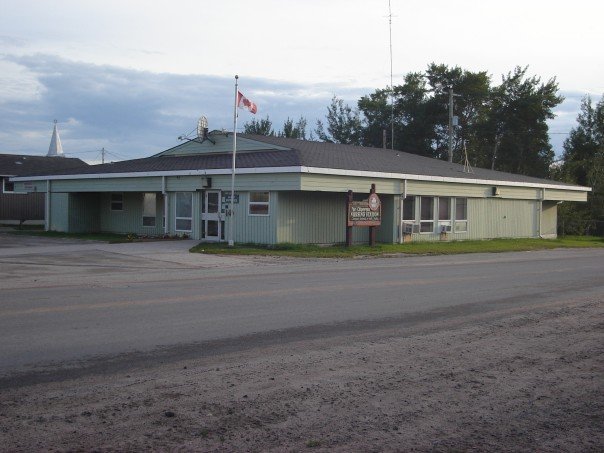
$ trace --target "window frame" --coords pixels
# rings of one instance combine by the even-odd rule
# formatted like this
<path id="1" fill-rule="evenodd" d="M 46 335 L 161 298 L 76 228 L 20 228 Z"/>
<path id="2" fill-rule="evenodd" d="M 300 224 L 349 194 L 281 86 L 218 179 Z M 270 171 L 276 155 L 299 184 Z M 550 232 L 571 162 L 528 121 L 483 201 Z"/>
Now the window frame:
<path id="1" fill-rule="evenodd" d="M 420 227 L 419 229 L 420 234 L 434 234 L 435 225 L 436 221 L 435 210 L 436 206 L 435 199 L 438 197 L 430 196 L 420 196 L 419 199 L 420 200 L 419 207 L 419 223 Z M 425 199 L 431 199 L 431 219 L 423 219 L 422 202 Z M 423 226 L 428 224 L 432 224 L 432 228 L 428 231 L 423 231 Z"/>
<path id="2" fill-rule="evenodd" d="M 155 228 L 157 225 L 157 193 L 153 192 L 144 192 L 142 202 L 142 227 L 147 228 Z M 145 212 L 145 197 L 152 194 L 153 198 L 153 207 L 154 215 L 144 215 L 146 214 L 150 214 Z M 145 219 L 153 219 L 153 225 L 145 224 Z"/>
<path id="3" fill-rule="evenodd" d="M 452 232 L 453 204 L 452 200 L 455 198 L 449 197 L 444 197 L 438 196 L 438 204 L 437 208 L 438 214 L 438 232 L 443 233 Z M 441 202 L 446 199 L 448 203 L 447 216 L 446 218 L 441 218 Z"/>
<path id="4" fill-rule="evenodd" d="M 250 191 L 248 198 L 248 216 L 254 216 L 265 217 L 270 216 L 270 191 Z M 267 194 L 267 201 L 252 201 L 252 194 Z M 252 207 L 266 207 L 266 213 L 252 213 Z"/>
<path id="5" fill-rule="evenodd" d="M 10 177 L 6 176 L 7 177 L 2 177 L 2 193 L 11 194 L 19 193 L 15 191 L 15 189 L 14 182 L 11 182 L 9 181 Z M 12 190 L 7 190 L 6 183 L 7 185 L 7 183 L 12 185 Z"/>
<path id="6" fill-rule="evenodd" d="M 114 193 L 110 193 L 110 211 L 115 212 L 123 212 L 124 210 L 124 196 L 123 192 L 117 193 L 118 192 Z M 114 200 L 114 196 L 119 196 L 121 200 Z M 120 208 L 118 209 L 114 207 L 118 205 L 119 203 Z"/>
<path id="7" fill-rule="evenodd" d="M 193 229 L 193 193 L 189 192 L 175 192 L 174 211 L 174 228 L 175 232 L 191 233 Z M 177 216 L 178 210 L 178 206 L 179 194 L 186 195 L 190 196 L 190 217 Z M 189 229 L 179 229 L 177 226 L 179 220 L 187 220 L 190 222 Z"/>
<path id="8" fill-rule="evenodd" d="M 413 195 L 408 195 L 402 199 L 401 221 L 403 229 L 403 233 L 410 234 L 419 232 L 419 226 L 417 212 L 418 203 L 417 202 L 417 197 Z M 410 204 L 412 204 L 412 218 L 405 218 L 405 207 Z"/>
<path id="9" fill-rule="evenodd" d="M 454 225 L 453 227 L 455 233 L 468 233 L 468 197 L 455 197 L 455 208 L 454 217 L 452 220 Z M 463 200 L 465 205 L 464 210 L 464 218 L 459 218 L 458 207 L 458 201 L 460 201 Z M 462 224 L 464 229 L 459 228 Z"/>

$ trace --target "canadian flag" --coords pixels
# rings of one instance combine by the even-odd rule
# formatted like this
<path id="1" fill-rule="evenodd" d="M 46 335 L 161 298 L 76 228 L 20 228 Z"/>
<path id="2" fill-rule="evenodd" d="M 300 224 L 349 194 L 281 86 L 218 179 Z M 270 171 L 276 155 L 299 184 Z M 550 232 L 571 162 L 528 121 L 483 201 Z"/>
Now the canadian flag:
<path id="1" fill-rule="evenodd" d="M 250 100 L 243 95 L 240 91 L 237 91 L 237 107 L 241 108 L 245 108 L 251 112 L 252 114 L 256 114 L 257 110 L 257 107 L 255 103 L 250 101 Z"/>

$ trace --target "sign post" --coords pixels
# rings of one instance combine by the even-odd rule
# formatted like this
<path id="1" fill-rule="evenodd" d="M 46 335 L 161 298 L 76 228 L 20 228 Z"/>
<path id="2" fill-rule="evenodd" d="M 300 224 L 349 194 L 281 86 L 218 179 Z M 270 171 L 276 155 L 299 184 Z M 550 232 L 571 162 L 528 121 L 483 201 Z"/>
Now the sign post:
<path id="1" fill-rule="evenodd" d="M 346 238 L 346 246 L 349 247 L 352 245 L 352 224 L 350 224 L 350 217 L 351 205 L 353 202 L 353 191 L 349 189 L 347 197 L 347 215 Z"/>

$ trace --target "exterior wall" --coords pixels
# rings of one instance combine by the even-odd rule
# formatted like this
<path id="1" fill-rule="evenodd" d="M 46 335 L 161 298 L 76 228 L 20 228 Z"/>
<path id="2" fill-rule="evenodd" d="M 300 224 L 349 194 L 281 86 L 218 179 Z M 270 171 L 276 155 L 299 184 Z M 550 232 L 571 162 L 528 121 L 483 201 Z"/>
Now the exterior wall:
<path id="1" fill-rule="evenodd" d="M 544 200 L 559 201 L 566 201 L 587 202 L 587 192 L 570 191 L 566 191 L 553 189 L 544 189 Z"/>
<path id="2" fill-rule="evenodd" d="M 541 236 L 545 238 L 557 238 L 557 202 L 545 201 L 542 203 L 541 232 Z"/>
<path id="3" fill-rule="evenodd" d="M 277 226 L 280 208 L 280 200 L 283 193 L 281 192 L 270 191 L 269 200 L 269 216 L 255 216 L 249 215 L 248 209 L 249 203 L 249 192 L 236 192 L 239 196 L 239 204 L 234 204 L 234 216 L 235 220 L 234 229 L 234 241 L 241 243 L 276 244 L 278 240 Z M 225 229 L 225 238 L 228 239 L 228 235 L 230 218 L 226 216 Z M 266 185 L 263 191 L 268 190 Z"/>
<path id="4" fill-rule="evenodd" d="M 398 221 L 400 214 L 400 196 L 385 195 L 381 195 L 380 198 L 382 206 L 382 222 L 381 226 L 377 228 L 376 238 L 378 242 L 389 243 L 397 242 L 398 238 Z"/>
<path id="5" fill-rule="evenodd" d="M 100 231 L 126 234 L 132 233 L 157 236 L 163 234 L 163 224 L 162 220 L 163 212 L 163 199 L 161 194 L 157 194 L 156 203 L 156 227 L 145 227 L 142 225 L 143 193 L 133 193 L 123 192 L 123 211 L 111 211 L 111 193 L 102 193 L 98 194 L 100 225 Z"/>
<path id="6" fill-rule="evenodd" d="M 52 180 L 52 190 L 58 192 L 112 192 L 116 191 L 125 192 L 150 192 L 161 191 L 162 177 L 143 177 L 139 178 L 115 178 L 64 180 Z M 39 180 L 34 185 L 40 192 Z M 46 191 L 45 186 L 40 190 Z"/>
<path id="7" fill-rule="evenodd" d="M 468 199 L 468 232 L 446 234 L 446 240 L 483 239 L 503 237 L 555 237 L 557 214 L 556 200 L 584 201 L 586 192 L 521 187 L 499 186 L 497 196 L 492 192 L 495 186 L 421 181 L 370 178 L 312 174 L 283 173 L 236 175 L 236 192 L 240 198 L 235 208 L 234 241 L 270 244 L 282 242 L 309 243 L 343 243 L 345 239 L 345 191 L 354 190 L 356 199 L 366 199 L 371 184 L 375 182 L 377 191 L 382 201 L 382 226 L 377 228 L 377 241 L 390 243 L 399 241 L 400 195 L 463 197 Z M 51 184 L 50 211 L 50 229 L 61 231 L 100 231 L 157 235 L 165 233 L 163 224 L 164 202 L 161 193 L 164 181 L 168 199 L 167 224 L 168 233 L 175 234 L 175 200 L 177 192 L 191 192 L 193 200 L 191 238 L 203 239 L 202 212 L 205 189 L 220 190 L 223 196 L 230 194 L 231 175 L 191 176 L 184 176 L 63 180 L 53 180 Z M 250 216 L 248 212 L 249 192 L 270 190 L 269 216 Z M 142 199 L 145 192 L 157 193 L 156 227 L 142 227 Z M 117 190 L 124 196 L 124 211 L 110 211 L 110 195 Z M 43 200 L 46 190 L 46 181 L 34 181 L 27 184 L 28 191 L 38 191 L 35 195 Z M 354 243 L 368 243 L 368 228 L 353 228 Z M 440 240 L 442 236 L 438 233 L 415 233 L 410 236 L 413 241 Z M 224 239 L 228 240 L 230 218 L 225 215 L 223 205 Z M 15 185 L 15 190 L 23 190 L 26 183 L 20 182 Z"/>
<path id="8" fill-rule="evenodd" d="M 346 195 L 341 193 L 295 192 L 280 192 L 279 197 L 279 215 L 277 223 L 277 243 L 304 243 L 323 244 L 344 243 L 346 239 Z M 368 228 L 353 228 L 353 243 L 368 243 Z M 357 199 L 366 198 L 361 196 Z"/>
<path id="9" fill-rule="evenodd" d="M 327 175 L 313 174 L 300 174 L 301 184 L 300 189 L 304 191 L 339 192 L 346 192 L 351 189 L 356 193 L 363 193 L 368 194 L 372 183 L 376 185 L 376 191 L 380 196 L 383 194 L 398 194 L 402 193 L 402 185 L 400 180 L 394 179 L 388 179 Z"/>
<path id="10" fill-rule="evenodd" d="M 515 237 L 522 238 L 539 237 L 539 214 L 540 201 L 534 200 L 520 200 L 492 198 L 467 198 L 468 222 L 467 232 L 451 232 L 446 234 L 446 240 L 476 240 L 498 238 L 511 238 Z M 411 241 L 433 241 L 442 240 L 439 231 L 429 233 L 415 233 L 411 235 Z"/>
<path id="11" fill-rule="evenodd" d="M 90 232 L 99 232 L 101 228 L 100 219 L 100 209 L 99 201 L 101 197 L 99 193 L 70 193 L 68 200 L 68 218 L 69 232 L 79 233 Z"/>
<path id="12" fill-rule="evenodd" d="M 44 221 L 45 199 L 45 193 L 0 193 L 0 221 L 11 221 L 15 222 L 28 221 Z M 0 188 L 1 191 L 1 183 Z"/>
<path id="13" fill-rule="evenodd" d="M 541 190 L 535 188 L 486 185 L 447 183 L 424 181 L 413 181 L 409 180 L 407 183 L 407 193 L 415 195 L 424 195 L 428 196 L 435 195 L 458 197 L 478 198 L 511 199 L 540 199 L 541 195 Z M 493 187 L 497 187 L 499 191 L 499 195 L 493 197 Z"/>
<path id="14" fill-rule="evenodd" d="M 49 227 L 50 231 L 69 232 L 69 194 L 63 193 L 50 193 L 50 210 Z"/>
<path id="15" fill-rule="evenodd" d="M 538 218 L 540 202 L 529 200 L 483 199 L 468 199 L 468 228 L 467 239 L 478 239 L 524 237 L 539 237 L 539 232 Z"/>

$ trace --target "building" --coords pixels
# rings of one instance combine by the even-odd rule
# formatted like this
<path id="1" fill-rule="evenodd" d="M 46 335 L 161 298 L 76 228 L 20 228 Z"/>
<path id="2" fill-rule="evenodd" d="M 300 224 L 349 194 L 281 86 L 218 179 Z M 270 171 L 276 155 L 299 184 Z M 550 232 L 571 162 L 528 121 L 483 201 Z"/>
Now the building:
<path id="1" fill-rule="evenodd" d="M 21 224 L 25 222 L 33 224 L 43 224 L 45 217 L 45 191 L 30 191 L 15 189 L 15 184 L 9 178 L 34 173 L 52 173 L 79 168 L 88 164 L 77 158 L 61 158 L 25 155 L 5 154 L 0 154 L 0 223 L 7 224 Z"/>
<path id="2" fill-rule="evenodd" d="M 467 170 L 464 166 L 393 150 L 251 135 L 237 135 L 237 164 L 234 201 L 230 201 L 232 133 L 215 131 L 147 158 L 52 172 L 41 171 L 12 179 L 19 190 L 46 192 L 48 210 L 47 229 L 70 232 L 113 232 L 149 235 L 185 235 L 205 241 L 227 241 L 232 220 L 235 243 L 341 243 L 345 241 L 347 216 L 347 192 L 352 189 L 356 200 L 367 198 L 371 184 L 375 184 L 381 201 L 382 219 L 377 231 L 377 241 L 391 243 L 405 241 L 482 239 L 502 237 L 556 237 L 557 205 L 562 202 L 585 201 L 589 188 L 541 179 L 482 169 Z M 368 241 L 368 228 L 353 228 L 353 243 Z"/>
<path id="3" fill-rule="evenodd" d="M 46 157 L 37 156 L 6 154 L 0 154 L 0 222 L 7 224 L 22 224 L 26 222 L 34 224 L 44 223 L 45 215 L 45 192 L 15 190 L 14 183 L 9 179 L 12 177 L 26 175 L 34 173 L 53 173 L 77 168 L 88 165 L 83 161 L 76 158 L 65 158 L 57 128 L 57 121 L 55 121 L 48 152 Z"/>

